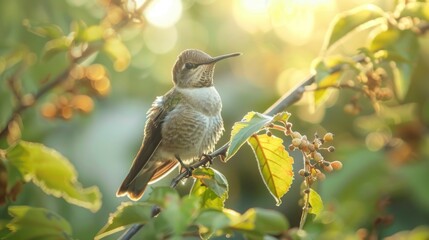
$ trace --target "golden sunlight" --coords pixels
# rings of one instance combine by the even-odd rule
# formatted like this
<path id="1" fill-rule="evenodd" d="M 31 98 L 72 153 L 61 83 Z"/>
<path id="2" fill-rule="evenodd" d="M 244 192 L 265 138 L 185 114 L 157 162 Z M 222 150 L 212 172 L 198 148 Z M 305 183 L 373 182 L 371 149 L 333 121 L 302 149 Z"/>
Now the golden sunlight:
<path id="1" fill-rule="evenodd" d="M 265 0 L 235 0 L 233 6 L 233 14 L 239 26 L 250 33 L 261 32 L 266 32 L 273 30 L 278 37 L 284 41 L 294 45 L 302 45 L 307 43 L 310 39 L 314 30 L 316 10 L 320 8 L 330 9 L 335 8 L 335 3 L 331 0 L 273 0 L 269 1 Z"/>
<path id="2" fill-rule="evenodd" d="M 163 28 L 168 28 L 173 26 L 181 18 L 183 6 L 182 5 L 182 1 L 176 0 L 155 0 L 150 3 L 144 11 L 143 14 L 149 23 L 156 27 Z M 136 10 L 142 6 L 147 0 L 128 0 L 128 9 Z"/>

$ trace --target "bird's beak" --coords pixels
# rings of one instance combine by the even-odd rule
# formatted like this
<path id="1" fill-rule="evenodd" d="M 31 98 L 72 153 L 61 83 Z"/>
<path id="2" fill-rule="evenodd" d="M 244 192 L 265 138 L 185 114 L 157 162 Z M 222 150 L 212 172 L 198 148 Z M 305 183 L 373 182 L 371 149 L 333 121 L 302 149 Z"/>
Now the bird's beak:
<path id="1" fill-rule="evenodd" d="M 215 57 L 206 62 L 198 64 L 201 65 L 205 65 L 212 64 L 224 59 L 232 57 L 240 56 L 242 54 L 240 53 L 230 53 L 232 54 L 227 54 Z"/>

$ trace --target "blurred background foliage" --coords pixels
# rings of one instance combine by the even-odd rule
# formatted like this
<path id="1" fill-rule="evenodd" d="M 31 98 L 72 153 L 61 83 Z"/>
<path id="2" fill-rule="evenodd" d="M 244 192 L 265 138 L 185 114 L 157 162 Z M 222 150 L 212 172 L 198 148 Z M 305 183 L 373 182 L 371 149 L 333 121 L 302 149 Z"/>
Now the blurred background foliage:
<path id="1" fill-rule="evenodd" d="M 126 2 L 102 0 L 32 1 L 17 0 L 0 2 L 0 111 L 0 127 L 5 125 L 13 109 L 15 95 L 32 100 L 26 93 L 36 92 L 42 85 L 58 76 L 73 62 L 81 62 L 81 67 L 74 68 L 71 75 L 72 81 L 67 81 L 38 99 L 36 105 L 28 109 L 9 127 L 16 130 L 0 141 L 2 149 L 17 138 L 34 142 L 40 142 L 60 152 L 74 164 L 84 186 L 98 185 L 103 195 L 101 209 L 94 214 L 87 210 L 45 194 L 32 184 L 25 184 L 15 203 L 10 202 L 0 207 L 0 216 L 3 222 L 8 220 L 7 206 L 20 204 L 47 208 L 58 213 L 72 224 L 74 238 L 89 239 L 106 223 L 109 214 L 125 199 L 116 198 L 115 193 L 141 143 L 146 111 L 155 97 L 171 89 L 171 69 L 180 51 L 189 48 L 201 49 L 213 56 L 233 52 L 243 52 L 241 57 L 218 64 L 215 76 L 215 84 L 223 100 L 223 114 L 226 131 L 218 146 L 228 141 L 231 126 L 250 110 L 262 111 L 289 89 L 305 79 L 310 72 L 311 62 L 319 55 L 329 24 L 336 14 L 365 3 L 372 3 L 387 11 L 392 11 L 397 1 L 385 0 L 350 1 L 320 0 L 238 0 L 226 1 L 204 0 L 162 0 Z M 344 165 L 342 170 L 329 175 L 317 188 L 324 201 L 326 211 L 319 221 L 306 223 L 309 236 L 331 239 L 347 236 L 367 236 L 376 231 L 381 237 L 429 224 L 429 192 L 426 187 L 429 180 L 429 142 L 428 133 L 429 115 L 427 78 L 429 41 L 424 38 L 420 40 L 420 60 L 413 77 L 409 92 L 404 101 L 386 106 L 376 114 L 369 101 L 361 100 L 360 111 L 356 115 L 345 113 L 344 107 L 353 95 L 352 90 L 335 91 L 323 106 L 311 110 L 312 94 L 306 94 L 302 100 L 289 109 L 294 127 L 304 134 L 334 132 L 337 151 L 329 156 L 334 160 L 342 160 Z M 216 161 L 214 166 L 226 176 L 230 185 L 230 194 L 225 206 L 241 212 L 251 207 L 271 208 L 283 212 L 294 227 L 298 225 L 301 211 L 299 204 L 301 179 L 297 176 L 290 192 L 283 199 L 283 204 L 278 207 L 263 185 L 250 149 L 245 148 L 226 164 Z M 368 35 L 359 33 L 348 37 L 345 44 L 338 44 L 333 53 L 353 55 L 367 40 Z M 184 193 L 191 187 L 188 183 L 178 188 Z M 303 167 L 296 154 L 296 171 Z M 165 179 L 157 185 L 167 185 L 170 179 Z M 17 81 L 19 86 L 9 87 Z M 13 93 L 12 88 L 23 93 Z M 119 6 L 129 10 L 124 12 Z"/>

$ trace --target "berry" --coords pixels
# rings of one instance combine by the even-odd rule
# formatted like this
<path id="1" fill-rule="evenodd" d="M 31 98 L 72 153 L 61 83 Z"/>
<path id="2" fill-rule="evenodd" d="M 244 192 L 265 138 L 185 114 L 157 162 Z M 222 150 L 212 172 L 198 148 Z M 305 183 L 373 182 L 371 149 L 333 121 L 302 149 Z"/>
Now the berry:
<path id="1" fill-rule="evenodd" d="M 332 168 L 335 170 L 340 170 L 343 166 L 343 164 L 339 161 L 333 161 L 331 164 Z"/>
<path id="2" fill-rule="evenodd" d="M 302 141 L 301 140 L 300 138 L 293 138 L 292 141 L 292 145 L 295 147 L 299 147 L 300 146 Z"/>
<path id="3" fill-rule="evenodd" d="M 313 156 L 314 160 L 318 162 L 323 161 L 323 156 L 318 152 L 314 152 Z"/>
<path id="4" fill-rule="evenodd" d="M 326 175 L 323 173 L 319 171 L 319 172 L 316 173 L 316 178 L 320 181 L 322 181 L 326 179 Z"/>
<path id="5" fill-rule="evenodd" d="M 324 165 L 324 167 L 323 167 L 326 172 L 332 172 L 333 171 L 333 167 L 332 166 L 328 161 L 329 165 L 328 166 Z"/>
<path id="6" fill-rule="evenodd" d="M 332 133 L 329 132 L 325 134 L 323 138 L 324 141 L 327 142 L 332 141 L 334 136 Z"/>
<path id="7" fill-rule="evenodd" d="M 298 138 L 301 139 L 302 137 L 302 135 L 298 132 L 296 131 L 292 133 L 292 137 L 294 138 Z"/>

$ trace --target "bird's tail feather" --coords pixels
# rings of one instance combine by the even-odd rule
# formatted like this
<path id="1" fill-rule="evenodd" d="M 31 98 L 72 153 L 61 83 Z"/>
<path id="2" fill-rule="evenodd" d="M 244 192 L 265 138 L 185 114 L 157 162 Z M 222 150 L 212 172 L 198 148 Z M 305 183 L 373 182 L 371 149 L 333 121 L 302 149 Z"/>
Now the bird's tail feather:
<path id="1" fill-rule="evenodd" d="M 133 179 L 129 179 L 127 175 L 127 177 L 121 185 L 117 192 L 116 196 L 121 196 L 128 195 L 130 199 L 136 201 L 141 198 L 148 184 L 151 180 L 156 171 L 156 166 L 153 165 L 155 164 L 151 164 L 144 169 L 139 173 Z"/>

